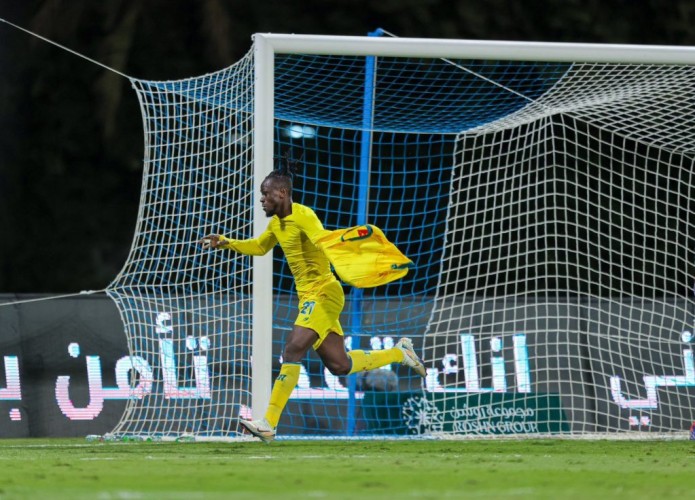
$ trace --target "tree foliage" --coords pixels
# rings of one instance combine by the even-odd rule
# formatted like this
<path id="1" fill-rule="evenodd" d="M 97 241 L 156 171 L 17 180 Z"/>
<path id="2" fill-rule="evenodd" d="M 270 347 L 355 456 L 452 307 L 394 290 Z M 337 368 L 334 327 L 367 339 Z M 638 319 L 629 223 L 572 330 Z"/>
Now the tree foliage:
<path id="1" fill-rule="evenodd" d="M 143 151 L 141 119 L 136 97 L 125 77 L 0 22 L 0 234 L 0 292 L 68 292 L 106 286 L 121 268 L 129 250 L 137 216 Z M 206 73 L 231 65 L 251 47 L 251 34 L 261 32 L 361 35 L 380 27 L 400 36 L 450 38 L 695 45 L 695 4 L 689 1 L 507 0 L 313 0 L 299 1 L 277 0 L 131 0 L 27 0 L 0 4 L 0 17 L 125 74 L 144 79 L 177 79 Z"/>

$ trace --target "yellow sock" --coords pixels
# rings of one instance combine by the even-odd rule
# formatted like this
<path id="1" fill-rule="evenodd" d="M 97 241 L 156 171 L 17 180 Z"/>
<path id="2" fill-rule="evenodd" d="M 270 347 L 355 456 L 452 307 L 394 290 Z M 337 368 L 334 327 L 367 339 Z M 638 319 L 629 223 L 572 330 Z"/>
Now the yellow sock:
<path id="1" fill-rule="evenodd" d="M 268 408 L 266 412 L 265 417 L 269 424 L 273 427 L 277 427 L 281 415 L 293 390 L 296 386 L 299 378 L 300 370 L 300 363 L 283 363 L 279 374 L 274 383 Z"/>
<path id="2" fill-rule="evenodd" d="M 390 348 L 392 349 L 367 351 L 359 350 L 353 350 L 348 352 L 348 356 L 352 359 L 352 366 L 350 374 L 375 369 L 389 364 L 403 361 L 403 354 L 401 350 L 397 348 Z"/>

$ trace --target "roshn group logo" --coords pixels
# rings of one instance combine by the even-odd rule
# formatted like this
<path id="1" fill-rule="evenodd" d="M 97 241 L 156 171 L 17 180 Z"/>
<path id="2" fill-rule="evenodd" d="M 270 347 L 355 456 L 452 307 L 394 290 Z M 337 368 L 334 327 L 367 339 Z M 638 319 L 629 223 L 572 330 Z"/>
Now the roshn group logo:
<path id="1" fill-rule="evenodd" d="M 443 431 L 444 421 L 444 416 L 437 406 L 424 397 L 420 396 L 415 396 L 407 399 L 404 403 L 402 409 L 403 419 L 410 433 L 415 434 L 429 434 Z"/>

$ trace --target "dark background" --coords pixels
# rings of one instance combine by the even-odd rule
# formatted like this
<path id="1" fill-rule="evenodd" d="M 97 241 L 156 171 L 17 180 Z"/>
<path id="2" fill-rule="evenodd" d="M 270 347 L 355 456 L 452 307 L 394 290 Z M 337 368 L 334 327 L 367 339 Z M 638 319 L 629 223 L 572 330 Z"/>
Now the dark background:
<path id="1" fill-rule="evenodd" d="M 126 78 L 0 22 L 0 292 L 68 292 L 105 287 L 116 275 L 127 257 L 135 225 L 140 191 L 143 137 L 138 101 Z M 307 0 L 197 0 L 104 0 L 0 0 L 0 17 L 135 78 L 169 80 L 201 75 L 231 65 L 250 49 L 253 32 L 361 35 L 380 27 L 399 36 L 473 39 L 695 45 L 695 2 L 684 0 L 607 1 L 539 0 Z"/>

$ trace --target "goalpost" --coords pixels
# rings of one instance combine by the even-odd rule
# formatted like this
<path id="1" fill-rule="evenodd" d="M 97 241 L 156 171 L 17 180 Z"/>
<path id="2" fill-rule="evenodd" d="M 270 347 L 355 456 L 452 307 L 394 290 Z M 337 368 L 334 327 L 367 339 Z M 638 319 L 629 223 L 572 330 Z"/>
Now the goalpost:
<path id="1" fill-rule="evenodd" d="M 304 167 L 295 187 L 295 200 L 313 207 L 328 229 L 368 222 L 379 226 L 418 266 L 405 279 L 376 290 L 346 290 L 345 324 L 347 348 L 389 348 L 399 336 L 411 336 L 429 371 L 423 383 L 398 366 L 347 379 L 330 376 L 312 353 L 303 363 L 300 380 L 280 424 L 280 435 L 366 436 L 379 435 L 561 435 L 631 431 L 630 435 L 684 432 L 693 420 L 695 373 L 691 343 L 695 250 L 690 205 L 693 195 L 694 48 L 256 34 L 252 51 L 230 69 L 173 83 L 132 80 L 142 106 L 146 148 L 142 198 L 136 234 L 127 264 L 107 290 L 121 310 L 131 351 L 130 399 L 113 437 L 220 439 L 239 435 L 237 416 L 259 416 L 267 402 L 284 335 L 296 317 L 296 297 L 281 253 L 255 259 L 226 252 L 203 252 L 196 241 L 212 231 L 243 238 L 258 234 L 268 224 L 258 201 L 260 184 L 284 149 L 304 152 Z"/>

